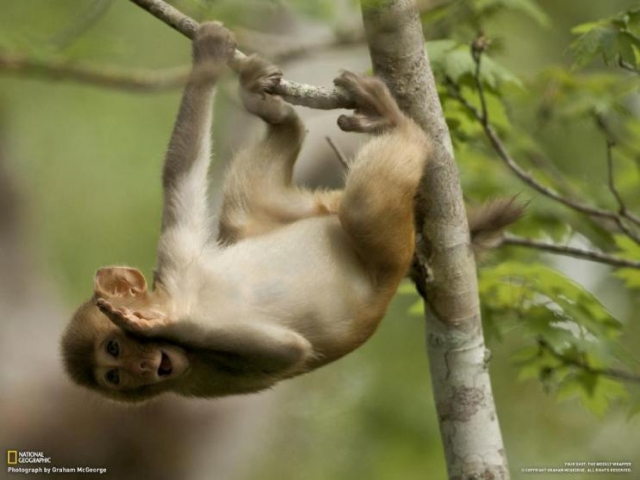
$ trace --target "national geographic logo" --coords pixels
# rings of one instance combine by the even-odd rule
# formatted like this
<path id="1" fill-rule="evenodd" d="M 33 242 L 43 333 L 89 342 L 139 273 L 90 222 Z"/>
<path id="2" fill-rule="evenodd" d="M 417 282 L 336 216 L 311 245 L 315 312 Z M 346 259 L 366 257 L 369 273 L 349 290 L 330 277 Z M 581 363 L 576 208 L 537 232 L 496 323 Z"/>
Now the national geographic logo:
<path id="1" fill-rule="evenodd" d="M 7 473 L 12 474 L 34 475 L 43 474 L 96 474 L 101 475 L 107 472 L 107 468 L 101 468 L 82 466 L 52 466 L 52 457 L 46 456 L 44 452 L 40 451 L 7 450 Z"/>
<path id="2" fill-rule="evenodd" d="M 30 464 L 51 464 L 51 457 L 45 456 L 44 452 L 40 451 L 29 451 L 7 450 L 7 465 Z"/>

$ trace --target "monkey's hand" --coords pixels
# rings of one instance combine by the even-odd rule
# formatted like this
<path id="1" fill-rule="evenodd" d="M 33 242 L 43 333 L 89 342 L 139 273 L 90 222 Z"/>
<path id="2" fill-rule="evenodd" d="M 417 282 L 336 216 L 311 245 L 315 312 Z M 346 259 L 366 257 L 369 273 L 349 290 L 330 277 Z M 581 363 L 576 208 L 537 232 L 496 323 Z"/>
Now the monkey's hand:
<path id="1" fill-rule="evenodd" d="M 194 64 L 212 63 L 215 65 L 219 64 L 223 65 L 233 58 L 236 46 L 234 35 L 219 22 L 205 22 L 199 26 L 193 41 L 193 58 Z"/>
<path id="2" fill-rule="evenodd" d="M 261 118 L 269 124 L 279 124 L 297 118 L 292 106 L 287 103 L 280 97 L 270 93 L 281 82 L 282 72 L 276 66 L 256 55 L 252 55 L 243 59 L 239 64 L 240 86 L 240 95 L 244 105 L 249 112 Z"/>
<path id="3" fill-rule="evenodd" d="M 133 311 L 125 307 L 118 307 L 104 299 L 98 299 L 97 304 L 98 308 L 117 326 L 126 332 L 141 335 L 150 335 L 158 327 L 165 326 L 171 322 L 164 313 L 151 309 L 139 311 L 140 310 Z"/>
<path id="4" fill-rule="evenodd" d="M 343 71 L 340 76 L 334 79 L 334 84 L 348 92 L 356 104 L 355 115 L 341 115 L 338 119 L 338 125 L 344 131 L 352 131 L 366 133 L 382 133 L 398 125 L 405 118 L 387 87 L 381 80 L 375 77 L 367 77 L 347 71 Z"/>

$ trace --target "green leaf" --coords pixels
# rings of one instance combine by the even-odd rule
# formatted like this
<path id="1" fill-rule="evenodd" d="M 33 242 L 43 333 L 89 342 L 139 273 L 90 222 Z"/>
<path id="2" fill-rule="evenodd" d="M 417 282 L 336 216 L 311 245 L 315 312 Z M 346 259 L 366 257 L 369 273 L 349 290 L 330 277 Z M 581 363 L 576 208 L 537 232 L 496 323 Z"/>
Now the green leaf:
<path id="1" fill-rule="evenodd" d="M 460 44 L 450 40 L 427 41 L 426 46 L 434 73 L 440 77 L 448 77 L 460 85 L 475 86 L 475 79 L 476 65 L 468 45 Z M 485 86 L 494 90 L 504 84 L 514 84 L 522 89 L 523 85 L 519 78 L 493 60 L 485 53 L 482 57 L 480 73 L 480 78 Z"/>
<path id="2" fill-rule="evenodd" d="M 640 260 L 640 245 L 636 244 L 632 239 L 624 235 L 615 235 L 614 239 L 619 251 L 620 256 L 634 260 Z M 622 268 L 615 271 L 614 275 L 624 281 L 627 288 L 640 289 L 640 269 L 628 268 Z"/>
<path id="3" fill-rule="evenodd" d="M 581 371 L 576 377 L 577 382 L 587 394 L 590 398 L 594 395 L 597 383 L 599 378 L 598 375 L 585 371 Z"/>
<path id="4" fill-rule="evenodd" d="M 585 382 L 587 385 L 581 393 L 581 400 L 584 406 L 597 416 L 602 417 L 612 401 L 619 400 L 623 400 L 628 398 L 628 393 L 622 383 L 616 380 L 611 379 L 601 375 L 588 374 L 594 377 Z M 584 385 L 583 381 L 579 382 Z"/>
<path id="5" fill-rule="evenodd" d="M 570 347 L 576 347 L 581 352 L 587 351 L 596 353 L 598 358 L 606 354 L 606 343 L 618 337 L 622 326 L 594 295 L 562 274 L 546 266 L 537 263 L 527 264 L 511 261 L 481 271 L 479 289 L 484 308 L 490 311 L 496 322 L 509 329 L 509 318 L 521 320 L 521 327 L 531 335 L 544 338 L 554 349 L 562 353 L 571 353 Z"/>
<path id="6" fill-rule="evenodd" d="M 640 41 L 638 24 L 640 15 L 637 10 L 630 10 L 602 20 L 578 25 L 571 32 L 579 36 L 569 47 L 575 58 L 573 68 L 580 68 L 594 60 L 596 56 L 601 56 L 605 64 L 609 65 L 622 61 L 634 68 L 638 67 L 638 51 L 640 47 Z"/>
<path id="7" fill-rule="evenodd" d="M 582 387 L 579 382 L 578 382 L 573 379 L 563 381 L 556 392 L 556 398 L 559 402 L 573 398 L 581 395 Z"/>
<path id="8" fill-rule="evenodd" d="M 633 240 L 625 235 L 615 235 L 614 240 L 618 248 L 624 256 L 636 260 L 640 260 L 640 246 Z"/>
<path id="9" fill-rule="evenodd" d="M 602 54 L 605 60 L 608 64 L 612 56 L 615 56 L 615 50 L 617 33 L 613 28 L 597 26 L 587 31 L 570 45 L 570 50 L 575 58 L 573 68 L 576 69 L 584 66 L 593 60 L 597 55 Z"/>

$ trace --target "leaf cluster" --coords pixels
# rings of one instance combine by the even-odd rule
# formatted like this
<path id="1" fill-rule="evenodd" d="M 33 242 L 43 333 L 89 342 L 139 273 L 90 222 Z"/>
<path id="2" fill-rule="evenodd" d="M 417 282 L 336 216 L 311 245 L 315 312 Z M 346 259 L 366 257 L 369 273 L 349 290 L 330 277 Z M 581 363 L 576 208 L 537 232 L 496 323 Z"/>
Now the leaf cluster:
<path id="1" fill-rule="evenodd" d="M 509 332 L 516 331 L 530 343 L 514 355 L 514 360 L 519 367 L 521 379 L 538 378 L 549 392 L 553 392 L 561 400 L 577 395 L 588 409 L 598 415 L 602 415 L 613 400 L 627 398 L 626 388 L 618 381 L 600 373 L 602 369 L 615 362 L 612 353 L 613 343 L 621 334 L 622 326 L 594 295 L 559 272 L 547 266 L 537 263 L 528 264 L 510 261 L 481 272 L 479 285 L 483 308 L 483 317 L 488 334 L 501 338 Z"/>
<path id="2" fill-rule="evenodd" d="M 580 68 L 592 62 L 595 58 L 600 57 L 606 65 L 619 64 L 638 71 L 640 59 L 640 7 L 621 12 L 611 17 L 579 25 L 572 29 L 572 33 L 579 36 L 569 47 L 575 58 L 574 68 Z"/>

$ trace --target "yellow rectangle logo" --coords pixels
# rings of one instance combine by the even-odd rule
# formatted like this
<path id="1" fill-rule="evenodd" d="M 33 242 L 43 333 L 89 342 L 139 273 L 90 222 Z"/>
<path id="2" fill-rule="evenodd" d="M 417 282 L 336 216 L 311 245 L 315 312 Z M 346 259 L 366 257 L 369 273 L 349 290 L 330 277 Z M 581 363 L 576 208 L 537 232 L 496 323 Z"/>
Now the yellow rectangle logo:
<path id="1" fill-rule="evenodd" d="M 8 450 L 7 453 L 7 464 L 10 465 L 16 465 L 18 462 L 18 454 L 17 450 Z"/>

